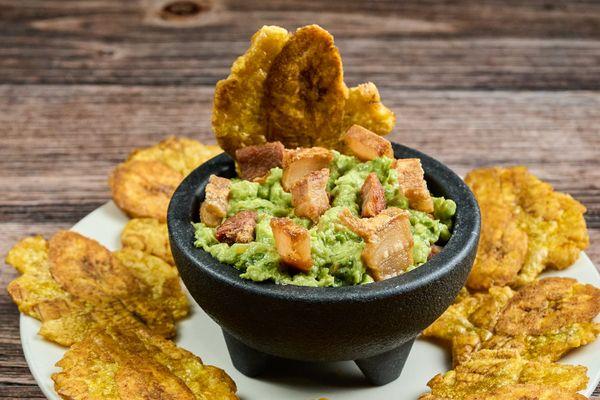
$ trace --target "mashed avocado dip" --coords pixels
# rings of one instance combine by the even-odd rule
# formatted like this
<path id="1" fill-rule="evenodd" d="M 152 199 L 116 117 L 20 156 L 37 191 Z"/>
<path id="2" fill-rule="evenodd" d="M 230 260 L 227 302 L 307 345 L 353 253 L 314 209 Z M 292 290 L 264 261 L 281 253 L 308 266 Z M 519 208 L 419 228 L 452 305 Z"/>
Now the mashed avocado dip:
<path id="1" fill-rule="evenodd" d="M 227 216 L 232 216 L 243 210 L 258 211 L 255 240 L 249 243 L 218 243 L 215 234 L 215 229 L 200 223 L 195 224 L 195 246 L 208 252 L 221 262 L 232 265 L 241 271 L 241 277 L 255 281 L 273 281 L 279 284 L 330 287 L 368 283 L 373 281 L 361 259 L 361 254 L 365 245 L 363 240 L 339 221 L 338 215 L 345 208 L 349 208 L 353 213 L 358 214 L 360 201 L 360 189 L 370 172 L 376 173 L 384 189 L 387 207 L 398 207 L 408 211 L 414 243 L 413 254 L 414 263 L 408 270 L 416 268 L 426 262 L 433 244 L 448 241 L 456 206 L 453 201 L 434 197 L 434 212 L 433 217 L 426 213 L 411 209 L 399 186 L 397 172 L 392 166 L 393 159 L 383 157 L 362 163 L 353 156 L 344 155 L 334 151 L 327 188 L 331 200 L 331 208 L 322 215 L 317 223 L 313 224 L 309 219 L 297 217 L 292 206 L 292 195 L 284 190 L 281 184 L 282 168 L 273 168 L 262 184 L 236 178 L 231 181 Z M 309 272 L 303 273 L 280 268 L 280 258 L 276 250 L 273 233 L 269 224 L 272 217 L 289 217 L 296 223 L 309 229 L 313 266 Z"/>

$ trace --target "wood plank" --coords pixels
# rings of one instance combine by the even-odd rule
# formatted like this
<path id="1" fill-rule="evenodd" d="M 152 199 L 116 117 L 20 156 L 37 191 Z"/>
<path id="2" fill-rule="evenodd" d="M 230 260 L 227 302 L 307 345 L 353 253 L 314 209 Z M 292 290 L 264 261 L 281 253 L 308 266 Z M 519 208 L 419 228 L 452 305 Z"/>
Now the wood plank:
<path id="1" fill-rule="evenodd" d="M 337 25 L 337 34 L 346 36 L 361 37 L 376 35 L 383 38 L 396 34 L 409 36 L 416 35 L 468 36 L 555 37 L 572 38 L 599 37 L 600 5 L 594 0 L 580 1 L 533 0 L 525 2 L 517 0 L 472 0 L 457 2 L 450 2 L 411 0 L 401 2 L 386 0 L 331 0 L 326 2 L 306 0 L 287 2 L 276 0 L 191 0 L 199 5 L 198 13 L 188 18 L 164 18 L 163 7 L 173 2 L 166 0 L 140 0 L 123 3 L 106 0 L 79 2 L 56 0 L 47 0 L 42 3 L 35 0 L 0 0 L 3 17 L 25 30 L 36 21 L 52 21 L 63 27 L 78 27 L 80 31 L 91 32 L 101 30 L 106 37 L 116 37 L 126 31 L 137 38 L 150 33 L 152 27 L 202 29 L 214 39 L 223 38 L 245 40 L 256 26 L 276 22 L 290 27 L 312 23 Z M 147 25 L 146 29 L 135 33 L 132 27 L 141 20 Z M 90 23 L 86 25 L 80 23 L 81 16 L 91 16 Z M 166 34 L 177 35 L 175 28 Z M 107 23 L 102 30 L 100 22 Z"/>
<path id="2" fill-rule="evenodd" d="M 39 2 L 34 1 L 0 0 L 0 24 L 3 36 L 0 46 L 0 83 L 25 84 L 95 84 L 211 86 L 226 75 L 232 62 L 247 46 L 250 35 L 264 23 L 275 23 L 291 28 L 314 22 L 322 24 L 335 35 L 346 65 L 346 77 L 351 83 L 373 80 L 382 86 L 399 89 L 429 88 L 456 89 L 600 89 L 600 62 L 600 3 L 530 3 L 468 2 L 460 5 L 442 4 L 423 6 L 417 2 L 354 2 L 347 5 L 340 1 L 328 2 L 318 14 L 312 11 L 316 6 L 310 2 L 299 3 L 220 1 L 196 18 L 164 21 L 155 16 L 166 1 L 128 2 L 127 6 L 118 6 L 109 0 L 97 0 L 75 10 L 69 2 L 57 1 Z"/>
<path id="3" fill-rule="evenodd" d="M 469 39 L 446 40 L 406 39 L 385 42 L 377 39 L 341 39 L 336 41 L 344 57 L 346 81 L 359 83 L 370 80 L 377 82 L 382 86 L 398 89 L 540 89 L 549 90 L 572 89 L 600 89 L 600 63 L 600 40 L 583 40 L 575 43 L 558 39 Z M 23 84 L 108 84 L 165 86 L 182 85 L 213 87 L 216 81 L 225 77 L 233 60 L 248 47 L 247 41 L 223 42 L 216 43 L 208 37 L 198 41 L 184 38 L 164 41 L 150 38 L 144 43 L 107 43 L 100 38 L 76 39 L 48 38 L 46 47 L 38 48 L 31 46 L 26 37 L 12 37 L 9 48 L 0 49 L 0 83 Z M 185 50 L 171 53 L 181 42 L 186 42 Z M 58 45 L 63 46 L 59 51 L 53 48 Z M 215 52 L 215 45 L 222 48 Z"/>

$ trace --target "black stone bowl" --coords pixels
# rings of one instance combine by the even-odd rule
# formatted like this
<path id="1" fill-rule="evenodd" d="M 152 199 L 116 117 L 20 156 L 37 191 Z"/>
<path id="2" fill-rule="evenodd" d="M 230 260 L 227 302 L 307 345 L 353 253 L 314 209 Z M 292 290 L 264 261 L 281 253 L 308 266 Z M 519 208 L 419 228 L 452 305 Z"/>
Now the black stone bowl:
<path id="1" fill-rule="evenodd" d="M 240 272 L 232 266 L 220 263 L 209 254 L 194 246 L 194 230 L 191 222 L 199 222 L 199 206 L 204 197 L 204 189 L 211 174 L 227 177 L 235 176 L 234 162 L 225 154 L 217 156 L 196 169 L 181 183 L 171 200 L 168 212 L 169 236 L 173 255 L 183 281 L 192 296 L 208 315 L 222 327 L 233 365 L 245 375 L 254 376 L 263 371 L 274 357 L 306 361 L 331 361 L 354 360 L 370 382 L 376 385 L 388 383 L 399 376 L 415 337 L 446 310 L 464 284 L 473 263 L 480 232 L 480 213 L 474 196 L 458 175 L 441 163 L 423 153 L 394 143 L 395 158 L 421 158 L 429 189 L 433 194 L 454 200 L 457 205 L 452 236 L 442 251 L 422 266 L 397 277 L 365 285 L 334 288 L 317 288 L 248 281 L 239 277 Z"/>

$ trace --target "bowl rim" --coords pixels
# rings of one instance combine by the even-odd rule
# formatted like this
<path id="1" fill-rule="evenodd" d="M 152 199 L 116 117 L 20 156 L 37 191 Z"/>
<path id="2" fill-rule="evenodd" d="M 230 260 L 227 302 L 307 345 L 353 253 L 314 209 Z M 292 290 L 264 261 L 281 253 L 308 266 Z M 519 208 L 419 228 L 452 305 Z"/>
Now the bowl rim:
<path id="1" fill-rule="evenodd" d="M 356 302 L 372 301 L 395 295 L 400 295 L 430 284 L 460 267 L 462 261 L 471 255 L 479 240 L 481 218 L 478 205 L 472 192 L 460 177 L 441 162 L 417 150 L 392 142 L 395 158 L 420 158 L 428 185 L 432 183 L 442 190 L 444 196 L 455 200 L 457 205 L 452 236 L 438 255 L 417 268 L 395 277 L 380 281 L 362 285 L 334 287 L 313 287 L 277 284 L 272 282 L 257 282 L 241 278 L 240 271 L 232 265 L 219 262 L 208 253 L 194 246 L 194 229 L 191 222 L 198 217 L 198 204 L 204 196 L 204 189 L 211 174 L 234 176 L 235 169 L 232 158 L 224 152 L 199 166 L 184 179 L 174 193 L 168 207 L 167 222 L 171 247 L 177 264 L 177 253 L 186 258 L 195 268 L 230 287 L 255 295 L 264 296 L 277 300 L 326 303 L 345 301 Z"/>

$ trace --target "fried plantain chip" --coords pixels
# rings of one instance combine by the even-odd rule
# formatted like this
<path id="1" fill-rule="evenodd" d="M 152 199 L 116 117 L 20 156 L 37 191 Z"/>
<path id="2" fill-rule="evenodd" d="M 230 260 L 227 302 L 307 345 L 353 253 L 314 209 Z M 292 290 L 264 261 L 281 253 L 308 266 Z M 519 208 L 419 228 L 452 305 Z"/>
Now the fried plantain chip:
<path id="1" fill-rule="evenodd" d="M 43 322 L 39 334 L 48 340 L 64 346 L 68 346 L 82 339 L 89 331 L 112 323 L 122 326 L 144 326 L 130 312 L 125 309 L 120 301 L 93 305 L 76 300 L 55 281 L 50 274 L 49 249 L 48 242 L 41 236 L 24 238 L 10 250 L 6 261 L 23 274 L 9 284 L 8 290 L 20 311 Z"/>
<path id="2" fill-rule="evenodd" d="M 346 132 L 352 125 L 359 125 L 379 135 L 383 136 L 389 134 L 392 130 L 395 124 L 396 120 L 394 113 L 382 103 L 378 89 L 372 82 L 368 82 L 349 89 L 349 95 L 345 107 L 342 132 Z"/>
<path id="3" fill-rule="evenodd" d="M 590 322 L 600 311 L 600 289 L 588 284 L 582 284 L 571 278 L 546 278 L 523 288 L 511 299 L 499 318 L 495 328 L 496 333 L 504 335 L 516 335 L 520 334 L 537 335 L 552 331 L 571 323 Z"/>
<path id="4" fill-rule="evenodd" d="M 130 248 L 140 250 L 160 258 L 172 265 L 175 265 L 170 247 L 167 224 L 151 218 L 133 218 L 125 226 L 121 234 L 121 243 L 124 248 Z"/>
<path id="5" fill-rule="evenodd" d="M 176 269 L 159 258 L 134 249 L 123 249 L 112 254 L 105 248 L 95 241 L 73 232 L 63 231 L 54 235 L 50 242 L 49 250 L 50 260 L 50 271 L 54 279 L 67 291 L 76 298 L 96 304 L 119 299 L 126 308 L 144 321 L 154 332 L 170 338 L 175 332 L 174 322 L 187 314 L 188 309 L 187 300 L 180 289 L 178 275 Z"/>
<path id="6" fill-rule="evenodd" d="M 11 297 L 18 307 L 20 312 L 41 320 L 57 318 L 64 314 L 69 312 L 70 306 L 71 296 L 58 285 L 51 277 L 49 273 L 44 275 L 40 274 L 31 274 L 27 273 L 15 279 L 9 283 L 7 289 Z"/>
<path id="7" fill-rule="evenodd" d="M 62 231 L 55 234 L 48 244 L 42 237 L 26 238 L 17 244 L 9 253 L 6 261 L 25 273 L 9 284 L 9 292 L 21 311 L 42 321 L 41 335 L 50 340 L 63 345 L 69 345 L 80 339 L 93 328 L 114 324 L 136 327 L 143 326 L 162 336 L 169 337 L 175 335 L 175 322 L 186 315 L 188 311 L 187 299 L 181 289 L 176 269 L 159 258 L 135 249 L 126 248 L 112 254 L 97 242 L 73 232 Z"/>
<path id="8" fill-rule="evenodd" d="M 141 289 L 137 292 L 130 293 L 125 297 L 119 297 L 127 309 L 140 318 L 147 324 L 151 331 L 170 338 L 175 332 L 175 322 L 188 314 L 189 308 L 187 298 L 181 289 L 177 269 L 159 258 L 138 250 L 126 248 L 115 252 L 114 256 L 118 261 L 139 284 Z"/>
<path id="9" fill-rule="evenodd" d="M 6 259 L 6 263 L 13 266 L 20 274 L 35 274 L 39 272 L 46 273 L 48 269 L 48 243 L 43 237 L 38 235 L 39 236 L 26 237 L 13 246 L 8 253 Z"/>
<path id="10" fill-rule="evenodd" d="M 480 348 L 482 343 L 492 338 L 494 327 L 502 311 L 514 293 L 509 287 L 491 287 L 488 293 L 477 293 L 470 295 L 461 295 L 461 300 L 454 303 L 431 325 L 422 332 L 424 336 L 438 338 L 451 344 L 454 366 L 466 361 L 470 357 L 472 352 L 476 351 Z"/>
<path id="11" fill-rule="evenodd" d="M 453 304 L 456 304 L 460 302 L 470 296 L 470 294 L 467 288 L 463 286 L 460 290 L 455 299 Z"/>
<path id="12" fill-rule="evenodd" d="M 122 302 L 118 300 L 114 300 L 100 305 L 74 301 L 70 303 L 69 311 L 64 313 L 56 318 L 43 320 L 40 329 L 39 334 L 47 340 L 63 346 L 70 346 L 84 339 L 89 333 L 99 329 L 103 329 L 108 326 L 116 326 L 123 330 L 143 328 L 147 326 L 138 319 L 128 310 L 124 307 Z"/>
<path id="13" fill-rule="evenodd" d="M 452 400 L 456 399 L 469 400 L 587 400 L 586 397 L 578 393 L 555 386 L 549 386 L 534 384 L 514 384 L 500 387 L 484 393 L 470 394 L 465 394 L 464 397 L 442 397 L 431 394 L 424 395 L 419 398 L 421 400 Z"/>
<path id="14" fill-rule="evenodd" d="M 530 173 L 523 166 L 510 168 L 484 168 L 471 171 L 464 179 L 473 191 L 480 205 L 482 212 L 482 234 L 477 256 L 472 273 L 467 282 L 467 286 L 474 289 L 486 289 L 493 285 L 509 284 L 515 287 L 519 287 L 531 282 L 546 268 L 564 269 L 577 260 L 581 251 L 589 245 L 589 238 L 583 217 L 585 207 L 568 195 L 554 191 L 548 183 L 543 182 Z M 525 241 L 528 246 L 524 252 Z"/>
<path id="15" fill-rule="evenodd" d="M 434 337 L 451 343 L 454 365 L 464 363 L 476 352 L 481 349 L 502 350 L 512 349 L 525 359 L 544 361 L 555 361 L 571 350 L 594 341 L 600 333 L 600 325 L 591 321 L 600 311 L 600 290 L 590 285 L 581 284 L 571 278 L 546 278 L 529 285 L 515 293 L 508 287 L 491 287 L 488 293 L 477 293 L 464 297 L 460 301 L 450 306 L 442 316 L 423 332 L 424 336 Z"/>
<path id="16" fill-rule="evenodd" d="M 332 37 L 327 31 L 316 25 L 310 25 L 299 28 L 293 35 L 278 26 L 264 26 L 253 35 L 250 46 L 246 52 L 235 61 L 227 78 L 218 82 L 215 91 L 212 119 L 213 132 L 222 148 L 234 158 L 236 149 L 279 140 L 288 148 L 318 146 L 337 148 L 341 136 L 352 124 L 359 124 L 381 135 L 389 134 L 395 123 L 395 117 L 392 111 L 383 105 L 376 86 L 370 82 L 348 89 L 343 80 L 343 71 L 341 57 Z"/>
<path id="17" fill-rule="evenodd" d="M 109 184 L 115 204 L 122 210 L 131 217 L 138 218 L 148 217 L 157 219 L 162 222 L 166 222 L 166 215 L 169 202 L 175 190 L 183 178 L 181 174 L 159 161 L 145 161 L 135 160 L 121 164 L 114 169 L 109 178 Z"/>
<path id="18" fill-rule="evenodd" d="M 71 347 L 57 364 L 61 371 L 52 375 L 57 393 L 63 397 L 74 400 L 109 399 L 125 399 L 129 400 L 155 398 L 168 399 L 237 400 L 235 384 L 225 372 L 215 367 L 203 364 L 200 358 L 185 350 L 177 347 L 174 343 L 149 333 L 145 329 L 125 330 L 112 327 L 105 330 L 99 330 L 92 332 L 81 341 Z"/>
<path id="19" fill-rule="evenodd" d="M 264 83 L 272 63 L 290 37 L 285 29 L 275 26 L 264 26 L 252 36 L 249 49 L 235 61 L 227 78 L 218 82 L 215 91 L 212 118 L 212 127 L 218 142 L 223 149 L 234 158 L 235 150 L 242 147 L 264 143 L 267 129 L 266 116 L 264 109 Z"/>
<path id="20" fill-rule="evenodd" d="M 482 344 L 482 349 L 489 349 L 493 350 L 506 349 L 511 349 L 516 351 L 526 359 L 546 361 L 557 361 L 565 354 L 575 348 L 581 347 L 594 341 L 600 334 L 600 324 L 591 322 L 573 323 L 544 333 L 539 335 L 530 335 L 521 333 L 514 336 L 507 336 L 496 334 Z"/>
<path id="21" fill-rule="evenodd" d="M 567 194 L 552 192 L 554 201 L 547 203 L 539 202 L 533 206 L 540 208 L 534 214 L 531 209 L 523 217 L 523 224 L 529 237 L 528 254 L 525 262 L 514 283 L 515 286 L 521 286 L 533 281 L 545 268 L 564 269 L 570 266 L 578 259 L 580 252 L 589 246 L 589 238 L 584 217 L 585 207 Z M 529 191 L 528 196 L 543 196 L 542 192 Z M 524 186 L 534 185 L 534 183 L 522 182 Z M 539 185 L 550 191 L 551 186 Z"/>
<path id="22" fill-rule="evenodd" d="M 116 260 L 110 251 L 96 241 L 74 232 L 68 231 L 59 231 L 49 240 L 49 248 L 50 272 L 55 281 L 66 291 L 78 299 L 98 304 L 119 297 L 125 297 L 140 290 L 139 284 L 123 265 Z"/>
<path id="23" fill-rule="evenodd" d="M 480 201 L 482 224 L 480 240 L 473 269 L 468 277 L 467 286 L 476 289 L 484 289 L 494 286 L 503 286 L 514 281 L 526 258 L 528 238 L 527 234 L 519 228 L 513 211 L 503 204 L 496 204 Z"/>
<path id="24" fill-rule="evenodd" d="M 56 318 L 69 312 L 71 297 L 51 276 L 49 271 L 48 242 L 41 236 L 23 238 L 9 252 L 6 259 L 7 264 L 11 265 L 22 275 L 9 283 L 7 290 L 21 312 L 40 320 Z"/>
<path id="25" fill-rule="evenodd" d="M 194 140 L 176 137 L 168 137 L 168 138 L 151 147 L 134 150 L 125 162 L 118 165 L 112 172 L 109 178 L 109 184 L 114 202 L 122 210 L 131 217 L 138 218 L 153 218 L 165 223 L 168 205 L 173 193 L 184 177 L 201 164 L 222 151 L 218 146 L 204 145 Z"/>
<path id="26" fill-rule="evenodd" d="M 184 177 L 191 173 L 195 168 L 224 151 L 219 146 L 213 145 L 205 145 L 197 141 L 183 137 L 170 136 L 151 147 L 134 150 L 129 156 L 127 161 L 159 161 L 178 172 Z"/>
<path id="27" fill-rule="evenodd" d="M 470 360 L 443 374 L 438 374 L 427 383 L 432 393 L 421 396 L 420 400 L 433 400 L 437 399 L 462 400 L 489 399 L 488 395 L 498 396 L 503 393 L 508 397 L 495 397 L 505 399 L 521 399 L 514 394 L 524 391 L 523 385 L 534 387 L 538 393 L 546 393 L 545 397 L 553 393 L 565 393 L 574 398 L 576 392 L 585 388 L 588 380 L 585 367 L 526 360 L 513 351 L 507 350 L 497 351 L 483 350 L 475 354 Z"/>
<path id="28" fill-rule="evenodd" d="M 319 146 L 332 148 L 337 146 L 343 129 L 344 110 L 349 91 L 343 81 L 343 71 L 341 57 L 332 37 L 327 31 L 316 25 L 310 25 L 298 29 L 291 37 L 274 60 L 265 81 L 267 122 L 268 127 L 267 141 L 281 141 L 287 148 Z"/>

